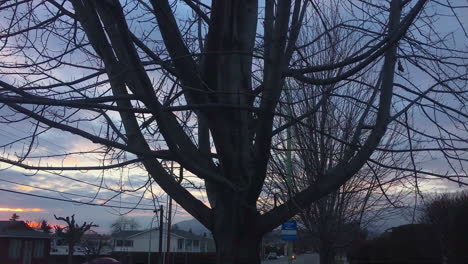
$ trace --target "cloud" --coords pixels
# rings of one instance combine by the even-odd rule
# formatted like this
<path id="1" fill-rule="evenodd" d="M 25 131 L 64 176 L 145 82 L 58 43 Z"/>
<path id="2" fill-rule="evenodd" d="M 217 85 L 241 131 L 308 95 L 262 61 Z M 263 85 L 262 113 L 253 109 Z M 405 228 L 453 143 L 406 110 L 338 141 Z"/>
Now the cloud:
<path id="1" fill-rule="evenodd" d="M 51 225 L 60 224 L 54 219 L 54 214 L 58 216 L 70 216 L 74 213 L 78 222 L 92 222 L 100 226 L 98 232 L 109 232 L 109 225 L 120 215 L 129 213 L 129 217 L 135 217 L 142 224 L 141 228 L 148 228 L 154 214 L 151 210 L 147 211 L 100 207 L 76 204 L 68 202 L 32 197 L 24 194 L 42 195 L 47 197 L 96 203 L 104 203 L 111 205 L 143 208 L 153 208 L 154 204 L 149 193 L 143 189 L 139 191 L 116 195 L 117 193 L 104 188 L 112 187 L 119 191 L 118 178 L 108 178 L 105 174 L 104 181 L 100 183 L 101 177 L 92 174 L 77 172 L 69 172 L 65 174 L 68 178 L 44 172 L 33 173 L 14 168 L 10 168 L 6 170 L 0 170 L 0 188 L 6 190 L 14 190 L 25 194 L 0 191 L 0 207 L 11 209 L 24 209 L 15 211 L 5 209 L 0 211 L 0 220 L 8 220 L 14 212 L 20 216 L 20 220 L 29 221 L 47 220 Z M 122 188 L 135 189 L 146 182 L 147 176 L 129 174 L 122 179 L 126 184 Z M 174 203 L 174 212 L 179 208 L 175 221 L 185 220 L 189 217 L 181 208 Z M 167 208 L 166 204 L 162 201 L 166 201 L 165 195 L 163 198 L 159 187 L 154 186 L 152 190 L 157 190 L 157 194 L 163 205 Z M 23 210 L 39 208 L 42 210 Z M 1 164 L 0 168 L 7 168 Z M 142 194 L 145 199 L 140 200 Z M 76 194 L 81 196 L 75 196 L 70 194 Z M 114 198 L 108 202 L 108 198 Z M 78 183 L 76 180 L 84 181 Z M 179 212 L 183 215 L 178 216 Z M 24 185 L 13 184 L 19 183 Z M 34 187 L 44 188 L 39 189 Z M 95 186 L 102 186 L 101 188 Z"/>
<path id="2" fill-rule="evenodd" d="M 40 208 L 16 208 L 0 207 L 0 212 L 43 212 L 44 210 Z"/>
<path id="3" fill-rule="evenodd" d="M 28 192 L 34 190 L 34 188 L 27 186 L 16 186 L 18 187 L 14 187 L 14 189 L 20 191 L 24 191 Z"/>

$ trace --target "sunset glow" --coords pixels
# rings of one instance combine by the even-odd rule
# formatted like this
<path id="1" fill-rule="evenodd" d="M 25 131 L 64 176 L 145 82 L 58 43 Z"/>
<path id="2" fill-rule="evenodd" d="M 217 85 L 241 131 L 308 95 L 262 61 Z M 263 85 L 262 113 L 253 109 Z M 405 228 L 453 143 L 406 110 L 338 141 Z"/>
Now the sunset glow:
<path id="1" fill-rule="evenodd" d="M 14 208 L 0 207 L 0 212 L 41 212 L 45 210 L 38 208 Z"/>
<path id="2" fill-rule="evenodd" d="M 32 222 L 27 222 L 27 225 L 32 228 L 36 229 L 40 229 L 41 228 L 41 224 L 40 222 L 30 221 Z"/>

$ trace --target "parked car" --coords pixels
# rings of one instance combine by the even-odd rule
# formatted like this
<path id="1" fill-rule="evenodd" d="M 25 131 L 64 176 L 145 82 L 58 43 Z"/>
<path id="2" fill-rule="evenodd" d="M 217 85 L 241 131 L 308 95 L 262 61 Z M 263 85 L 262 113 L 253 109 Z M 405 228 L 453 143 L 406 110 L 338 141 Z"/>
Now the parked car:
<path id="1" fill-rule="evenodd" d="M 117 260 L 112 258 L 106 257 L 103 257 L 99 258 L 92 260 L 88 262 L 82 263 L 85 264 L 120 264 L 122 263 Z"/>
<path id="2" fill-rule="evenodd" d="M 276 252 L 271 252 L 267 255 L 267 259 L 271 260 L 272 259 L 277 259 L 278 257 Z"/>

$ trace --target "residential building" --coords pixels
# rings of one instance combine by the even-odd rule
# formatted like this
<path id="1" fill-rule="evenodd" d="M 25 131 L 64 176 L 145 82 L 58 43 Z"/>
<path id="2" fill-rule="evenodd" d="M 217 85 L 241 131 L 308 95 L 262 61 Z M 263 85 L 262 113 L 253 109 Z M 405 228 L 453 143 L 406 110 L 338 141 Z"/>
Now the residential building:
<path id="1" fill-rule="evenodd" d="M 143 231 L 124 231 L 117 233 L 112 236 L 112 241 L 114 248 L 113 252 L 159 252 L 159 229 L 157 228 Z M 176 229 L 172 229 L 170 233 L 170 252 L 189 252 L 194 253 L 213 252 L 215 251 L 213 239 L 206 236 L 201 236 L 185 231 Z M 163 228 L 163 234 L 162 247 L 164 253 L 167 249 L 167 230 Z"/>
<path id="2" fill-rule="evenodd" d="M 73 256 L 100 255 L 106 255 L 111 254 L 112 248 L 108 246 L 110 238 L 102 235 L 91 236 L 90 234 L 85 234 L 82 239 L 78 244 L 74 246 Z M 50 251 L 50 256 L 68 256 L 68 246 L 67 242 L 63 238 L 53 235 L 52 237 Z"/>
<path id="3" fill-rule="evenodd" d="M 34 230 L 22 221 L 0 221 L 0 263 L 5 264 L 47 264 L 48 262 L 50 246 L 50 235 Z"/>
<path id="4" fill-rule="evenodd" d="M 107 256 L 111 254 L 113 249 L 112 243 L 111 242 L 111 238 L 113 238 L 109 235 L 99 234 L 96 232 L 92 231 L 88 231 L 88 232 L 84 234 L 81 240 L 80 245 L 85 248 L 86 252 L 87 252 L 88 256 Z"/>
<path id="5" fill-rule="evenodd" d="M 50 255 L 55 256 L 64 256 L 68 255 L 68 245 L 66 241 L 62 238 L 57 236 L 58 235 L 52 235 Z M 86 248 L 81 246 L 82 245 L 78 245 L 74 246 L 74 251 L 73 255 L 76 256 L 85 256 L 86 254 Z"/>

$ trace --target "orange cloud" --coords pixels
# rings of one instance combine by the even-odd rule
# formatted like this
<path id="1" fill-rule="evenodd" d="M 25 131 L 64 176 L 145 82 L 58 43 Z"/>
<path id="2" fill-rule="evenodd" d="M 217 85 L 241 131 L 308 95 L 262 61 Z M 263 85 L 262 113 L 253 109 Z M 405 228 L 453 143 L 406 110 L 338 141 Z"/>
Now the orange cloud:
<path id="1" fill-rule="evenodd" d="M 26 221 L 26 224 L 30 227 L 34 229 L 40 229 L 42 225 L 42 222 L 34 221 Z M 50 223 L 46 223 L 51 227 L 54 228 L 58 227 L 62 228 L 66 228 L 68 226 L 62 225 L 54 225 Z"/>
<path id="2" fill-rule="evenodd" d="M 40 229 L 41 227 L 41 225 L 42 223 L 34 221 L 29 222 L 25 223 L 30 227 L 36 229 Z"/>
<path id="3" fill-rule="evenodd" d="M 14 189 L 16 189 L 22 191 L 26 191 L 28 192 L 34 190 L 34 188 L 27 186 L 19 186 Z"/>
<path id="4" fill-rule="evenodd" d="M 38 208 L 14 208 L 0 207 L 0 212 L 41 212 L 45 210 Z"/>

